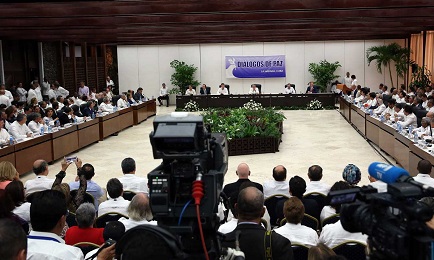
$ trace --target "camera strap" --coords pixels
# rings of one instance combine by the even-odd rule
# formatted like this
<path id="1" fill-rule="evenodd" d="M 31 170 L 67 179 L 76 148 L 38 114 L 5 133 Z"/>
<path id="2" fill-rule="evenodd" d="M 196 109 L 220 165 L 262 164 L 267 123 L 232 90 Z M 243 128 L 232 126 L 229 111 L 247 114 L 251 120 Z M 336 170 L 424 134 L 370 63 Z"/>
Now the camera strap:
<path id="1" fill-rule="evenodd" d="M 271 245 L 272 242 L 271 237 L 272 231 L 266 231 L 265 233 L 264 240 L 265 258 L 267 260 L 272 260 L 272 249 Z"/>

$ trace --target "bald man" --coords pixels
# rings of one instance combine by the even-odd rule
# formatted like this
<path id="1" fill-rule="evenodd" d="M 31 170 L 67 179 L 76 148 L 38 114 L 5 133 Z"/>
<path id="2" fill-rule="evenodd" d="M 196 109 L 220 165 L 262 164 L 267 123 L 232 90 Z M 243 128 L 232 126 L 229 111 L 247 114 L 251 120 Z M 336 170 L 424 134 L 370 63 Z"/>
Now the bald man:
<path id="1" fill-rule="evenodd" d="M 47 177 L 49 173 L 48 167 L 48 163 L 46 161 L 42 160 L 36 160 L 33 165 L 33 171 L 36 175 L 36 179 L 26 181 L 25 185 L 24 186 L 26 196 L 35 192 L 43 191 L 44 190 L 51 189 L 54 181 L 54 179 L 50 179 Z M 61 169 L 60 174 L 66 174 L 66 172 L 65 172 L 68 167 L 70 163 L 67 163 L 64 159 L 61 163 Z"/>
<path id="2" fill-rule="evenodd" d="M 273 175 L 274 180 L 267 181 L 263 183 L 264 195 L 265 199 L 266 199 L 271 196 L 279 194 L 285 195 L 290 198 L 289 189 L 289 185 L 287 181 L 286 180 L 287 176 L 287 172 L 286 168 L 282 165 L 279 165 L 273 168 Z"/>
<path id="3" fill-rule="evenodd" d="M 266 236 L 266 229 L 260 225 L 261 219 L 265 212 L 264 203 L 264 197 L 261 191 L 254 187 L 247 187 L 240 191 L 235 207 L 238 213 L 238 224 L 234 231 L 227 234 L 222 244 L 225 247 L 235 248 L 236 235 L 239 231 L 239 244 L 241 251 L 243 251 L 246 259 L 253 260 L 265 259 L 266 246 L 271 248 L 271 254 L 273 259 L 282 259 L 289 260 L 294 258 L 291 246 L 291 242 L 286 238 L 274 232 L 270 232 L 270 234 Z"/>
<path id="4" fill-rule="evenodd" d="M 229 198 L 233 192 L 238 192 L 241 185 L 243 183 L 247 181 L 250 181 L 249 178 L 251 172 L 250 171 L 249 166 L 245 163 L 240 163 L 237 168 L 236 173 L 237 174 L 239 179 L 236 182 L 232 183 L 226 184 L 223 190 L 224 194 L 225 193 Z M 254 182 L 252 182 L 256 187 L 258 189 L 262 192 L 263 192 L 263 188 L 261 184 Z"/>

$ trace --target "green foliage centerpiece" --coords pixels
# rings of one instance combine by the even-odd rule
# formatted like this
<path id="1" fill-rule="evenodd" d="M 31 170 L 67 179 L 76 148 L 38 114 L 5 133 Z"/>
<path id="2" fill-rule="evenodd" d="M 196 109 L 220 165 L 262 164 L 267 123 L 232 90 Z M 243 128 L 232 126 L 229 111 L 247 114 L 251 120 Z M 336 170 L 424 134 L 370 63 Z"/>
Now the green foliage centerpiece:
<path id="1" fill-rule="evenodd" d="M 209 125 L 212 132 L 225 133 L 229 142 L 229 155 L 234 155 L 258 153 L 273 152 L 278 151 L 278 146 L 281 140 L 283 120 L 287 118 L 280 112 L 276 111 L 272 108 L 263 108 L 261 104 L 251 100 L 242 107 L 234 109 L 220 108 L 208 109 L 202 113 L 205 124 Z"/>
<path id="2" fill-rule="evenodd" d="M 201 83 L 195 79 L 194 75 L 198 68 L 193 65 L 189 65 L 184 62 L 176 60 L 173 60 L 170 64 L 171 67 L 175 69 L 175 71 L 171 76 L 171 81 L 172 85 L 176 86 L 179 88 L 182 95 L 184 94 L 186 89 L 188 85 L 192 85 L 194 87 L 198 86 Z"/>
<path id="3" fill-rule="evenodd" d="M 322 92 L 325 92 L 330 83 L 334 80 L 340 77 L 339 76 L 334 74 L 337 69 L 337 68 L 341 67 L 340 63 L 337 61 L 333 63 L 331 63 L 326 60 L 323 60 L 318 63 L 310 63 L 309 66 L 308 70 L 309 72 L 315 80 L 315 82 L 314 83 L 320 87 Z"/>

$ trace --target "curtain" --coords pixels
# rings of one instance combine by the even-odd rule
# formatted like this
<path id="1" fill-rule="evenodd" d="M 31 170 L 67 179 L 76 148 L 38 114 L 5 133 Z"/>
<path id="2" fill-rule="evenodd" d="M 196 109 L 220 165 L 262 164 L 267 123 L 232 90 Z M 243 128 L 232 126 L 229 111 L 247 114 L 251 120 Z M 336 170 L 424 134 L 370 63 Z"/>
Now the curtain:
<path id="1" fill-rule="evenodd" d="M 432 73 L 434 69 L 434 31 L 427 31 L 426 41 L 425 58 L 425 65 L 426 65 L 428 70 Z M 432 75 L 431 77 L 431 82 L 432 80 Z"/>
<path id="2" fill-rule="evenodd" d="M 418 33 L 420 34 L 413 34 L 411 35 L 410 46 L 411 51 L 410 58 L 412 60 L 417 64 L 422 67 L 423 61 L 423 33 Z M 410 66 L 408 75 L 409 77 L 407 82 L 411 82 L 412 75 L 411 74 L 412 71 Z"/>

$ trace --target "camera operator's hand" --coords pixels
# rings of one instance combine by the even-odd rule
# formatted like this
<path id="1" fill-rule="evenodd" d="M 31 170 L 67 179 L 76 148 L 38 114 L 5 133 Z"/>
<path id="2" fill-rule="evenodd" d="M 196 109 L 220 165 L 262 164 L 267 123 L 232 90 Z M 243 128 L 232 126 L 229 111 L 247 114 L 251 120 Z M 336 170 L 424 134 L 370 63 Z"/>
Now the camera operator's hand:
<path id="1" fill-rule="evenodd" d="M 115 256 L 115 244 L 114 244 L 110 246 L 106 248 L 105 248 L 98 254 L 96 259 L 99 260 L 112 260 Z"/>

